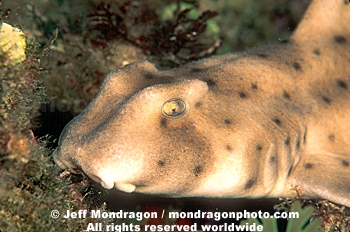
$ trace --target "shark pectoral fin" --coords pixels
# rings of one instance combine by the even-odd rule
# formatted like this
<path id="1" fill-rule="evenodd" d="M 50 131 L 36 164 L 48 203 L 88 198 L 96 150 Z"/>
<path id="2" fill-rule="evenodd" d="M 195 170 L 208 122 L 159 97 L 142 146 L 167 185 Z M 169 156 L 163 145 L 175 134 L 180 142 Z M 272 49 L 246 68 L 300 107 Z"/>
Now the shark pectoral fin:
<path id="1" fill-rule="evenodd" d="M 302 158 L 289 177 L 289 187 L 292 185 L 297 186 L 300 190 L 301 197 L 316 197 L 328 199 L 331 201 L 350 207 L 350 154 L 339 154 L 328 153 L 324 154 L 308 154 Z"/>

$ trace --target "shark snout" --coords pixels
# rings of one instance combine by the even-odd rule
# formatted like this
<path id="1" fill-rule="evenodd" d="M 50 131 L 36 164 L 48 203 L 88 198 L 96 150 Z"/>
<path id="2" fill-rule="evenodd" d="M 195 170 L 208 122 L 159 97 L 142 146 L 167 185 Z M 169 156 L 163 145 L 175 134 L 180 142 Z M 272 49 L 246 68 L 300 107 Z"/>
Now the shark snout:
<path id="1" fill-rule="evenodd" d="M 53 151 L 53 158 L 55 163 L 62 169 L 69 169 L 73 172 L 78 173 L 80 172 L 85 174 L 94 181 L 101 184 L 101 186 L 107 189 L 117 188 L 122 191 L 130 193 L 135 191 L 136 187 L 135 181 L 141 169 L 140 166 L 141 164 L 130 159 L 128 159 L 128 155 L 122 154 L 119 152 L 115 151 L 112 156 L 104 155 L 107 152 L 103 150 L 93 152 L 77 145 L 73 146 L 69 146 L 69 144 L 62 144 Z"/>
<path id="2" fill-rule="evenodd" d="M 60 148 L 59 147 L 55 149 L 52 154 L 54 162 L 61 168 L 64 169 L 68 169 L 77 170 L 78 168 L 76 164 L 70 159 L 64 159 L 64 157 L 62 156 Z"/>

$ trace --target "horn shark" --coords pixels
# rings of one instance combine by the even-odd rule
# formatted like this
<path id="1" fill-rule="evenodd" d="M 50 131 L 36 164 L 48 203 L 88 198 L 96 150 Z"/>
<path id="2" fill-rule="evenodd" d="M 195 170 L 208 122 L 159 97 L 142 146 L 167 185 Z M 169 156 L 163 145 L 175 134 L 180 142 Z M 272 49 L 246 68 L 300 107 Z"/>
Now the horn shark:
<path id="1" fill-rule="evenodd" d="M 350 4 L 348 0 L 313 0 L 300 24 L 287 42 L 257 47 L 238 53 L 217 56 L 188 64 L 174 69 L 161 71 L 149 62 L 134 63 L 110 73 L 105 79 L 98 94 L 88 106 L 64 128 L 59 140 L 59 145 L 53 153 L 55 162 L 61 167 L 83 172 L 106 188 L 116 188 L 122 191 L 161 195 L 171 197 L 246 197 L 250 198 L 267 197 L 291 197 L 297 195 L 293 188 L 298 187 L 303 197 L 322 198 L 350 207 Z"/>

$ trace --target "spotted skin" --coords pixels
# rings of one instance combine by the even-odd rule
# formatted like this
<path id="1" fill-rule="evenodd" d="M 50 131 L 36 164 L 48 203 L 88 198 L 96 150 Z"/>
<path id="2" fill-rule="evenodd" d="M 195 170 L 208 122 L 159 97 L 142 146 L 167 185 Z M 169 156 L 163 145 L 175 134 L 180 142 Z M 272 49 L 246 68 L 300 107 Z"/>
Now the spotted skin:
<path id="1" fill-rule="evenodd" d="M 59 145 L 53 155 L 57 164 L 61 167 L 83 172 L 107 188 L 115 187 L 126 192 L 137 192 L 175 197 L 197 196 L 214 197 L 290 197 L 297 193 L 292 189 L 297 186 L 304 197 L 319 197 L 350 206 L 350 26 L 350 4 L 343 0 L 315 0 L 311 4 L 303 20 L 289 40 L 282 43 L 254 48 L 241 53 L 228 54 L 198 61 L 172 70 L 159 71 L 149 62 L 135 63 L 114 71 L 107 76 L 98 94 L 85 110 L 68 124 L 60 137 Z"/>

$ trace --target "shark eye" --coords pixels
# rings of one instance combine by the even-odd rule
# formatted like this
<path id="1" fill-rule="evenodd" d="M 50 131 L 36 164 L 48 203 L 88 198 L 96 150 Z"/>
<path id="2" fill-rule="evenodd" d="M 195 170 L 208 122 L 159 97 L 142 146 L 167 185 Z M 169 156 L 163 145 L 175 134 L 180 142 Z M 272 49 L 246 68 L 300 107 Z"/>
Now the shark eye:
<path id="1" fill-rule="evenodd" d="M 186 104 L 183 100 L 179 99 L 171 99 L 167 101 L 166 101 L 163 106 L 163 113 L 165 116 L 172 117 L 179 117 L 183 116 L 186 112 Z"/>

